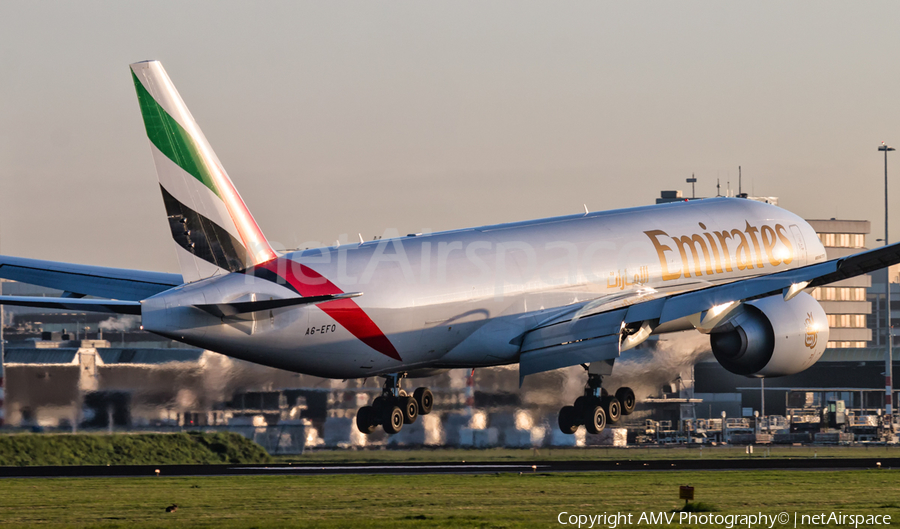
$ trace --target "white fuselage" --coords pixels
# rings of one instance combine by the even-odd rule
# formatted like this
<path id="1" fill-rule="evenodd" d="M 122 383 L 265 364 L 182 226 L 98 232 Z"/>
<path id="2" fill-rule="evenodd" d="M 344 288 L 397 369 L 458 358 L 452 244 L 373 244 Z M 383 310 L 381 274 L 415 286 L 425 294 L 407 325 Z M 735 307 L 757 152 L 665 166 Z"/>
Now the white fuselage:
<path id="1" fill-rule="evenodd" d="M 775 206 L 744 199 L 720 198 L 567 216 L 300 251 L 279 257 L 279 275 L 318 288 L 324 283 L 344 292 L 363 292 L 352 304 L 291 307 L 255 313 L 243 319 L 219 319 L 190 305 L 296 297 L 285 281 L 247 273 L 233 273 L 186 284 L 143 301 L 143 329 L 235 357 L 288 370 L 333 378 L 355 378 L 387 373 L 508 364 L 518 361 L 517 337 L 576 303 L 592 300 L 591 310 L 601 310 L 678 292 L 825 261 L 825 252 L 813 229 L 799 217 Z M 381 333 L 401 359 L 393 358 L 372 333 Z M 657 332 L 686 328 L 682 321 L 659 328 Z"/>

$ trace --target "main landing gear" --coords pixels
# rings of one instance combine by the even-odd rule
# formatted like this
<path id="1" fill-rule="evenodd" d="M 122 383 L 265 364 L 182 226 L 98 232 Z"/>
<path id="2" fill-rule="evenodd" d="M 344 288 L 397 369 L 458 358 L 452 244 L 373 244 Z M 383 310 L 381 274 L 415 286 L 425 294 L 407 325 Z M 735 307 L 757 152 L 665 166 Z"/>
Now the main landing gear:
<path id="1" fill-rule="evenodd" d="M 611 374 L 613 360 L 594 362 L 584 368 L 588 371 L 588 381 L 582 396 L 578 397 L 572 406 L 565 406 L 560 410 L 558 421 L 561 431 L 567 434 L 574 434 L 580 425 L 584 425 L 589 433 L 598 434 L 605 428 L 607 423 L 616 423 L 622 415 L 630 415 L 634 410 L 636 402 L 634 391 L 627 387 L 620 387 L 612 397 L 602 386 L 603 377 Z"/>
<path id="2" fill-rule="evenodd" d="M 357 427 L 361 433 L 368 434 L 373 432 L 380 424 L 386 433 L 391 434 L 399 433 L 404 424 L 413 424 L 419 415 L 427 415 L 432 411 L 434 399 L 431 391 L 426 387 L 418 387 L 411 396 L 399 387 L 402 374 L 392 374 L 387 376 L 380 396 L 375 398 L 371 406 L 364 406 L 359 409 L 356 418 Z"/>

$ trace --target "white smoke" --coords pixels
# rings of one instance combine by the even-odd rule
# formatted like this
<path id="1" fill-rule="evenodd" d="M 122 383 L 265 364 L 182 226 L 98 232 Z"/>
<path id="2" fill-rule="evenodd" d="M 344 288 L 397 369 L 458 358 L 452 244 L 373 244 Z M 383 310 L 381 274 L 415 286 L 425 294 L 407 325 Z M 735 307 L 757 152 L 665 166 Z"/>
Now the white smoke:
<path id="1" fill-rule="evenodd" d="M 655 347 L 635 352 L 633 356 L 626 352 L 615 363 L 613 374 L 604 380 L 604 387 L 613 388 L 628 386 L 632 388 L 639 401 L 657 394 L 661 386 L 672 382 L 680 376 L 684 377 L 690 374 L 691 367 L 711 354 L 711 350 L 708 336 L 692 331 L 668 335 L 665 340 L 660 340 Z"/>
<path id="2" fill-rule="evenodd" d="M 99 327 L 102 331 L 113 332 L 125 332 L 137 328 L 139 325 L 140 318 L 135 315 L 125 315 L 118 317 L 112 317 L 99 323 Z"/>

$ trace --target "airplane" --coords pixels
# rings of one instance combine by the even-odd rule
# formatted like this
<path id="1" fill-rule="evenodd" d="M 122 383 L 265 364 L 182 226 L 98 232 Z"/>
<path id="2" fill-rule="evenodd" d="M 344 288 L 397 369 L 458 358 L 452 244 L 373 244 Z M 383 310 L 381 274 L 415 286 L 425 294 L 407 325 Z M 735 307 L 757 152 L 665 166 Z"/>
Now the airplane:
<path id="1" fill-rule="evenodd" d="M 570 435 L 582 426 L 594 434 L 634 411 L 636 397 L 632 388 L 604 388 L 616 360 L 654 335 L 694 329 L 708 335 L 715 358 L 728 371 L 753 378 L 794 374 L 809 368 L 824 353 L 829 331 L 824 311 L 808 290 L 900 262 L 900 243 L 829 261 L 815 231 L 800 217 L 776 206 L 741 198 L 715 198 L 579 214 L 367 241 L 282 253 L 272 248 L 159 61 L 144 61 L 129 65 L 180 266 L 181 275 L 0 256 L 0 277 L 63 290 L 59 298 L 2 296 L 3 304 L 140 315 L 143 330 L 243 360 L 305 374 L 338 379 L 384 377 L 382 394 L 357 411 L 356 426 L 367 435 L 380 427 L 392 435 L 433 409 L 433 394 L 426 386 L 408 392 L 400 387 L 405 379 L 431 376 L 443 370 L 518 364 L 520 381 L 533 374 L 581 364 L 586 374 L 585 392 L 557 415 L 560 429 Z"/>

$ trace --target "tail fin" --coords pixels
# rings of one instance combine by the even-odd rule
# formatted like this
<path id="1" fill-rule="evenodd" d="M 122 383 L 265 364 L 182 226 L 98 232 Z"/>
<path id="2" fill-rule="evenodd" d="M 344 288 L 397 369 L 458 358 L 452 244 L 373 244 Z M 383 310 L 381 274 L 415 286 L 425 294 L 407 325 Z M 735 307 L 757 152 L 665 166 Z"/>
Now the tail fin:
<path id="1" fill-rule="evenodd" d="M 132 75 L 151 147 L 172 235 L 176 243 L 180 266 L 186 283 L 214 275 L 222 270 L 233 272 L 269 261 L 276 256 L 161 64 L 157 61 L 145 61 L 131 64 Z"/>

